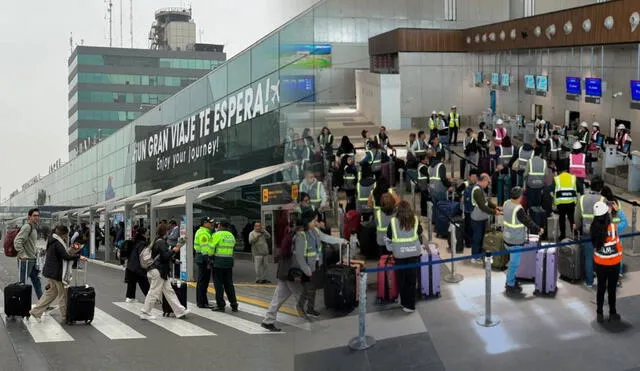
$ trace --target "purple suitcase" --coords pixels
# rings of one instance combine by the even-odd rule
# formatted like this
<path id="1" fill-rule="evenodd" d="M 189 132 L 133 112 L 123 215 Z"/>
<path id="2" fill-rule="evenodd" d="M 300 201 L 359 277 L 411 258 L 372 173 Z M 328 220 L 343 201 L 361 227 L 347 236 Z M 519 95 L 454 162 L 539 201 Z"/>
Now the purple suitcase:
<path id="1" fill-rule="evenodd" d="M 388 162 L 384 163 L 382 163 L 381 168 L 381 175 L 388 181 L 390 186 L 393 187 L 395 186 L 395 164 L 392 159 Z"/>
<path id="2" fill-rule="evenodd" d="M 440 264 L 430 264 L 432 265 L 420 266 L 420 284 L 422 296 L 426 298 L 433 297 L 440 297 Z M 421 262 L 439 261 L 440 257 L 435 243 L 429 242 L 421 257 Z"/>
<path id="3" fill-rule="evenodd" d="M 538 250 L 536 260 L 535 290 L 533 294 L 540 295 L 554 296 L 557 292 L 558 266 L 558 259 L 557 250 L 553 248 Z"/>
<path id="4" fill-rule="evenodd" d="M 516 278 L 528 280 L 534 280 L 536 274 L 537 250 L 522 252 L 520 258 L 520 264 L 516 273 Z M 528 248 L 535 247 L 539 246 L 538 236 L 530 236 L 528 243 L 524 245 L 524 248 Z"/>

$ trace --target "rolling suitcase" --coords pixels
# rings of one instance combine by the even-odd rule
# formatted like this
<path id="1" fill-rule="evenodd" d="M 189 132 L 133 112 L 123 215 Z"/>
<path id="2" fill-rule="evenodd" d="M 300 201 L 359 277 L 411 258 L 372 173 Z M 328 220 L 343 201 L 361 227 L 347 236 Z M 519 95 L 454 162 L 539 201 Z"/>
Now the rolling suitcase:
<path id="1" fill-rule="evenodd" d="M 393 187 L 395 186 L 395 163 L 391 158 L 388 162 L 382 163 L 381 170 L 381 175 L 388 181 L 390 186 Z"/>
<path id="2" fill-rule="evenodd" d="M 543 208 L 539 207 L 530 207 L 529 211 L 531 218 L 536 225 L 541 228 L 544 228 L 545 230 L 544 234 L 540 236 L 540 240 L 547 241 L 547 213 Z"/>
<path id="3" fill-rule="evenodd" d="M 360 248 L 361 254 L 365 256 L 366 259 L 378 259 L 380 254 L 379 249 L 377 244 L 376 225 L 375 220 L 373 219 L 368 222 L 362 225 L 358 233 L 358 240 Z"/>
<path id="4" fill-rule="evenodd" d="M 357 306 L 357 275 L 356 268 L 350 264 L 346 265 L 340 264 L 328 267 L 325 273 L 324 284 L 324 302 L 327 309 L 333 310 L 344 313 L 349 313 Z M 350 250 L 351 246 L 348 246 L 348 256 L 350 256 Z M 340 260 L 343 260 L 341 255 Z M 342 249 L 340 248 L 340 254 Z"/>
<path id="5" fill-rule="evenodd" d="M 451 221 L 449 225 L 449 236 L 448 241 L 449 249 L 452 249 L 455 244 L 455 253 L 459 254 L 464 252 L 464 233 L 465 229 L 464 222 L 464 218 L 461 216 L 454 216 Z"/>
<path id="6" fill-rule="evenodd" d="M 454 216 L 459 215 L 460 207 L 460 203 L 456 201 L 452 200 L 453 195 L 451 195 L 449 200 L 438 201 L 436 205 L 437 211 L 435 216 L 436 228 L 436 234 L 442 237 L 447 238 L 449 234 L 449 225 Z"/>
<path id="7" fill-rule="evenodd" d="M 424 298 L 435 297 L 440 297 L 441 292 L 440 288 L 441 264 L 432 264 L 428 265 L 420 266 L 420 284 L 421 292 Z M 427 262 L 436 262 L 440 260 L 439 252 L 438 252 L 436 244 L 429 242 L 423 252 L 420 259 L 422 263 Z"/>
<path id="8" fill-rule="evenodd" d="M 556 248 L 550 248 L 538 250 L 536 258 L 536 265 L 535 288 L 534 294 L 539 295 L 555 296 L 557 292 L 558 264 L 558 256 Z"/>
<path id="9" fill-rule="evenodd" d="M 390 271 L 381 271 L 377 272 L 377 303 L 380 304 L 392 303 L 396 301 L 398 297 L 398 286 L 396 278 L 395 269 Z M 393 256 L 389 254 L 390 255 L 382 255 L 378 262 L 378 268 L 387 267 L 392 267 L 395 262 Z"/>
<path id="10" fill-rule="evenodd" d="M 187 308 L 187 286 L 186 282 L 176 279 L 174 274 L 175 270 L 171 268 L 170 273 L 171 278 L 170 279 L 171 285 L 181 305 Z M 174 313 L 169 303 L 163 294 L 162 299 L 162 308 L 163 316 L 169 316 Z"/>
<path id="11" fill-rule="evenodd" d="M 484 251 L 491 252 L 493 253 L 505 250 L 503 239 L 503 235 L 502 231 L 492 231 L 484 235 L 483 247 Z M 507 268 L 507 264 L 509 261 L 509 254 L 505 254 L 497 256 L 493 256 L 492 261 L 492 268 L 499 270 L 503 270 Z"/>
<path id="12" fill-rule="evenodd" d="M 4 288 L 4 312 L 7 317 L 19 316 L 24 317 L 30 317 L 30 313 L 32 300 L 32 285 L 19 282 L 10 284 Z M 20 281 L 22 264 L 19 264 L 19 277 L 18 281 Z M 27 276 L 25 272 L 25 283 Z"/>
<path id="13" fill-rule="evenodd" d="M 531 251 L 527 251 L 520 253 L 520 264 L 516 272 L 516 278 L 528 280 L 535 280 L 536 264 L 536 260 L 537 250 L 533 250 Z M 527 248 L 535 247 L 539 246 L 539 236 L 529 235 L 529 242 L 522 247 Z"/>
<path id="14" fill-rule="evenodd" d="M 560 278 L 571 283 L 576 283 L 582 279 L 583 271 L 583 250 L 579 244 L 573 244 L 558 248 L 558 271 Z M 574 240 L 567 238 L 561 241 L 561 243 L 566 243 L 573 242 Z"/>
<path id="15" fill-rule="evenodd" d="M 500 173 L 497 178 L 497 188 L 496 193 L 498 206 L 502 206 L 505 201 L 510 199 L 511 185 L 511 174 L 504 174 Z"/>
<path id="16" fill-rule="evenodd" d="M 552 213 L 551 216 L 546 219 L 547 221 L 547 225 L 548 229 L 545 229 L 546 234 L 547 236 L 547 240 L 551 242 L 558 242 L 559 240 L 559 218 L 558 214 Z"/>
<path id="17" fill-rule="evenodd" d="M 88 263 L 85 262 L 83 272 L 84 270 L 84 285 L 69 286 L 67 294 L 67 308 L 66 323 L 71 325 L 79 321 L 83 321 L 87 324 L 91 323 L 94 317 L 95 307 L 95 289 L 87 284 L 87 273 Z M 76 270 L 75 280 L 77 285 L 77 272 Z"/>

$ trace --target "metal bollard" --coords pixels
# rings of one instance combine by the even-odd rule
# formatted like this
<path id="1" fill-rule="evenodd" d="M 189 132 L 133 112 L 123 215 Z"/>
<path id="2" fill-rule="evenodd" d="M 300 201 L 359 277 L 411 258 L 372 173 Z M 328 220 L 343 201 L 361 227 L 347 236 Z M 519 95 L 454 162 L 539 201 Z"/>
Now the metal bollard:
<path id="1" fill-rule="evenodd" d="M 365 324 L 366 316 L 366 300 L 367 272 L 360 272 L 360 287 L 359 310 L 359 314 L 358 318 L 359 324 L 358 336 L 351 339 L 348 344 L 348 347 L 353 350 L 365 350 L 375 345 L 376 341 L 373 337 L 366 335 L 366 328 Z"/>
<path id="2" fill-rule="evenodd" d="M 416 205 L 416 184 L 413 182 L 411 182 L 411 188 L 412 198 L 413 208 L 415 212 L 417 210 Z"/>
<path id="3" fill-rule="evenodd" d="M 457 283 L 461 282 L 464 278 L 461 274 L 456 274 L 455 269 L 455 262 L 451 260 L 451 266 L 450 273 L 443 278 L 444 281 L 451 283 Z M 451 259 L 455 259 L 455 251 L 457 242 L 455 230 L 461 226 L 455 223 L 451 223 L 449 229 L 450 234 L 451 250 Z"/>
<path id="4" fill-rule="evenodd" d="M 493 327 L 499 324 L 500 320 L 496 317 L 492 317 L 491 308 L 491 267 L 492 257 L 490 252 L 486 252 L 485 259 L 484 259 L 486 279 L 485 298 L 485 315 L 480 317 L 476 320 L 477 324 L 483 327 Z"/>
<path id="5" fill-rule="evenodd" d="M 629 250 L 624 250 L 624 254 L 628 256 L 635 257 L 640 256 L 640 252 L 636 249 L 637 244 L 636 243 L 636 236 L 632 236 L 634 237 L 631 237 L 632 241 L 632 248 Z M 631 220 L 632 233 L 636 233 L 637 231 L 637 225 L 638 207 L 635 203 L 632 207 L 632 222 Z"/>
<path id="6" fill-rule="evenodd" d="M 405 169 L 398 169 L 400 177 L 399 180 L 399 193 L 401 201 L 403 199 L 406 192 L 405 193 L 404 180 L 404 175 Z"/>

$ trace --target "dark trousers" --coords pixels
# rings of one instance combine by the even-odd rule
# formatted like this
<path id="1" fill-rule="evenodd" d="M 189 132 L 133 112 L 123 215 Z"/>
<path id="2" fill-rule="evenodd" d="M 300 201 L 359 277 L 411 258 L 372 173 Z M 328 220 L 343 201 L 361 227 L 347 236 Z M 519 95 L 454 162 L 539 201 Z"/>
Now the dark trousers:
<path id="1" fill-rule="evenodd" d="M 128 269 L 125 269 L 125 280 L 127 284 L 126 294 L 126 298 L 135 299 L 136 295 L 136 285 L 138 285 L 143 294 L 146 296 L 150 288 L 150 284 L 146 276 L 139 274 Z"/>
<path id="2" fill-rule="evenodd" d="M 563 204 L 557 205 L 557 209 L 559 214 L 559 234 L 560 240 L 566 238 L 565 230 L 566 218 L 568 218 L 570 225 L 574 225 L 574 215 L 576 203 L 572 203 L 570 204 Z"/>
<path id="3" fill-rule="evenodd" d="M 467 247 L 472 245 L 473 228 L 472 227 L 471 213 L 466 213 L 465 211 L 464 216 L 464 243 Z"/>
<path id="4" fill-rule="evenodd" d="M 457 139 L 459 128 L 457 127 L 453 127 L 455 128 L 449 128 L 449 135 L 448 133 L 449 139 L 449 145 L 454 145 L 457 143 Z"/>
<path id="5" fill-rule="evenodd" d="M 207 295 L 207 291 L 212 274 L 208 261 L 203 262 L 205 263 L 198 263 L 198 273 L 196 289 L 196 303 L 198 307 L 205 307 L 209 305 L 209 303 Z"/>
<path id="6" fill-rule="evenodd" d="M 347 200 L 345 212 L 356 209 L 356 190 L 347 190 L 346 192 L 345 190 Z"/>
<path id="7" fill-rule="evenodd" d="M 420 194 L 421 199 L 420 200 L 421 216 L 426 217 L 428 216 L 428 210 L 429 192 L 427 191 L 421 191 Z"/>
<path id="8" fill-rule="evenodd" d="M 617 313 L 616 308 L 616 290 L 620 269 L 620 263 L 612 266 L 607 266 L 595 264 L 595 269 L 597 277 L 597 313 L 603 313 L 603 309 L 605 290 L 608 294 L 609 313 L 613 314 Z"/>
<path id="9" fill-rule="evenodd" d="M 471 220 L 472 232 L 473 230 L 472 237 L 472 254 L 478 254 L 483 252 L 483 244 L 486 226 L 486 220 L 482 221 Z"/>
<path id="10" fill-rule="evenodd" d="M 526 193 L 528 206 L 529 208 L 534 207 L 541 207 L 542 205 L 542 193 L 543 189 L 541 188 L 533 188 L 527 187 L 526 189 Z"/>
<path id="11" fill-rule="evenodd" d="M 226 293 L 228 299 L 232 308 L 237 307 L 238 305 L 235 293 L 235 289 L 233 283 L 232 268 L 213 268 L 214 280 L 214 285 L 216 292 L 216 303 L 219 308 L 225 307 L 224 293 Z"/>
<path id="12" fill-rule="evenodd" d="M 578 194 L 583 195 L 584 193 L 584 178 L 577 177 L 577 181 L 576 183 Z"/>
<path id="13" fill-rule="evenodd" d="M 398 285 L 401 306 L 410 309 L 415 309 L 417 285 L 417 270 L 413 267 L 408 269 L 400 269 L 395 271 L 395 275 Z M 395 261 L 395 265 L 413 264 L 418 263 L 419 258 L 415 257 L 416 258 L 396 259 Z"/>
<path id="14" fill-rule="evenodd" d="M 313 273 L 311 279 L 302 281 L 302 294 L 299 299 L 298 303 L 298 307 L 307 312 L 315 310 L 315 305 L 316 291 L 319 284 L 321 285 L 323 274 L 319 265 L 320 264 L 316 264 L 316 269 Z"/>

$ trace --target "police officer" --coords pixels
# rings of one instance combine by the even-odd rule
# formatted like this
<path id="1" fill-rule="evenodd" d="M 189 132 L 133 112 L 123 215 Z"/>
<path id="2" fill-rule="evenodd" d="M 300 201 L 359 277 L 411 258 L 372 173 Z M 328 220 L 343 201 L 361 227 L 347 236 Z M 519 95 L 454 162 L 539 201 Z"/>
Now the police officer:
<path id="1" fill-rule="evenodd" d="M 211 240 L 213 224 L 213 220 L 207 216 L 201 219 L 200 228 L 196 231 L 194 239 L 195 261 L 198 268 L 198 275 L 196 287 L 196 303 L 199 308 L 208 308 L 210 307 L 207 295 L 207 290 L 209 286 L 210 279 L 212 276 L 210 257 L 213 253 L 211 245 Z"/>
<path id="2" fill-rule="evenodd" d="M 503 222 L 503 241 L 506 249 L 510 251 L 510 258 L 505 289 L 507 293 L 519 293 L 523 290 L 516 281 L 516 274 L 520 261 L 520 257 L 521 253 L 516 252 L 522 248 L 528 240 L 527 230 L 533 234 L 538 234 L 543 235 L 544 229 L 535 224 L 532 219 L 528 216 L 521 204 L 522 196 L 522 191 L 520 187 L 515 187 L 510 192 L 511 199 L 505 202 L 503 206 L 504 221 Z"/>
<path id="3" fill-rule="evenodd" d="M 457 110 L 457 106 L 452 106 L 451 111 L 449 115 L 449 145 L 456 145 L 458 133 L 460 125 L 460 116 Z"/>
<path id="4" fill-rule="evenodd" d="M 232 271 L 234 264 L 234 259 L 233 254 L 236 243 L 236 239 L 230 231 L 231 225 L 229 221 L 225 220 L 221 220 L 218 226 L 218 230 L 212 235 L 210 245 L 212 250 L 212 254 L 214 275 L 214 284 L 216 292 L 216 307 L 211 310 L 215 311 L 224 312 L 226 303 L 223 297 L 225 292 L 233 312 L 238 312 L 238 304 L 235 293 L 235 289 L 233 284 Z"/>
<path id="5" fill-rule="evenodd" d="M 575 176 L 567 172 L 567 169 L 562 169 L 560 174 L 554 177 L 554 181 L 552 185 L 550 185 L 550 192 L 554 198 L 554 203 L 558 211 L 559 217 L 559 239 L 562 240 L 566 238 L 565 227 L 566 218 L 568 217 L 570 225 L 572 226 L 576 223 L 574 217 L 577 198 L 577 180 Z"/>
<path id="6" fill-rule="evenodd" d="M 592 244 L 590 240 L 590 229 L 594 218 L 594 206 L 597 201 L 605 202 L 605 198 L 600 194 L 604 185 L 603 180 L 599 177 L 595 177 L 591 182 L 591 186 L 589 192 L 579 198 L 575 212 L 574 219 L 575 219 L 574 230 L 582 229 L 582 238 L 590 241 L 583 245 L 585 264 L 585 283 L 588 288 L 593 288 L 593 279 L 594 275 L 593 256 Z"/>
<path id="7" fill-rule="evenodd" d="M 438 136 L 438 116 L 436 111 L 432 111 L 431 115 L 428 121 L 429 135 L 429 141 L 430 143 L 433 138 Z"/>

